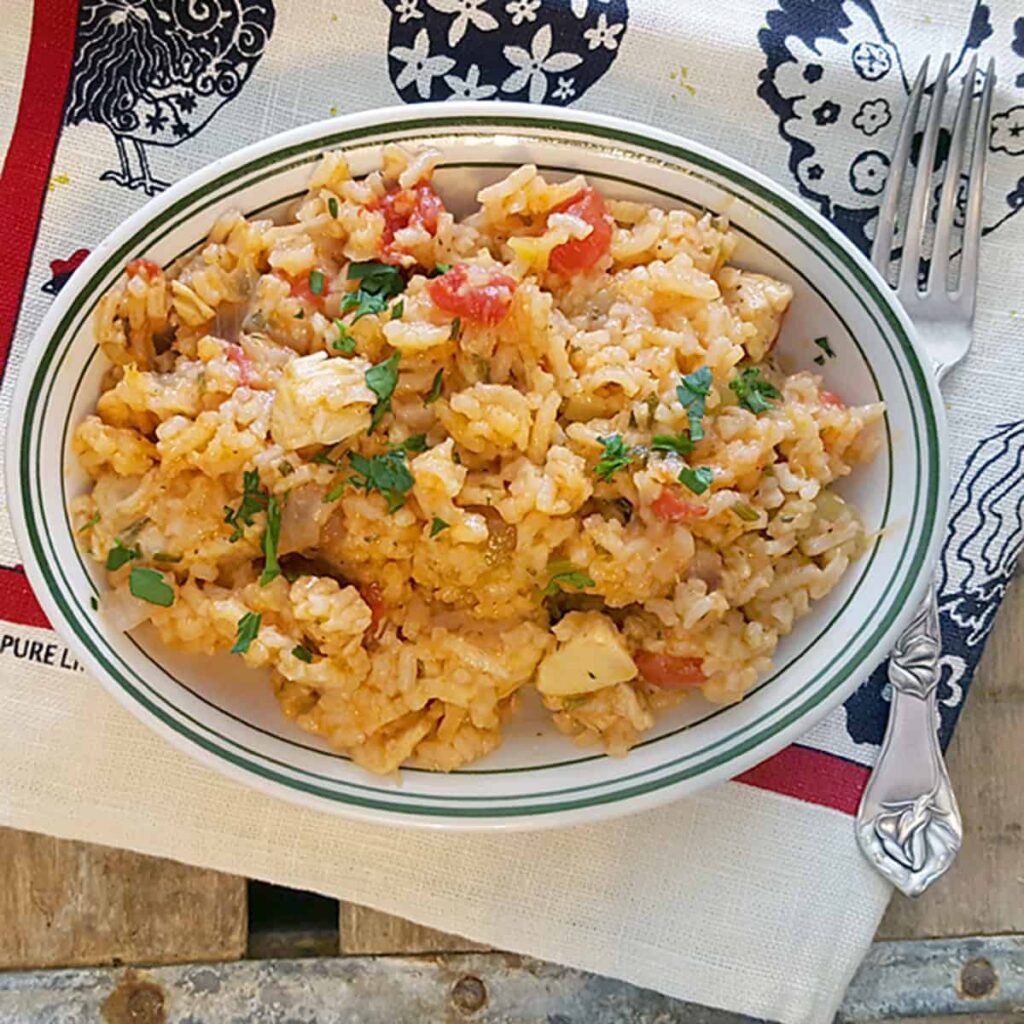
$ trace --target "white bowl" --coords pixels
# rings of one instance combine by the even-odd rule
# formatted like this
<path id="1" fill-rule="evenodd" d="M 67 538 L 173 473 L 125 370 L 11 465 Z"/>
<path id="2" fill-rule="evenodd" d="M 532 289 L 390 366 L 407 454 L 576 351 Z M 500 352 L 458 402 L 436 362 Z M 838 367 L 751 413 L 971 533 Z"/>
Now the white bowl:
<path id="1" fill-rule="evenodd" d="M 578 823 L 650 807 L 736 775 L 788 744 L 846 697 L 885 655 L 922 594 L 939 545 L 948 497 L 942 404 L 909 322 L 878 275 L 837 230 L 773 182 L 723 155 L 652 127 L 575 111 L 521 105 L 449 103 L 374 111 L 305 126 L 244 149 L 194 174 L 150 202 L 98 246 L 63 289 L 27 353 L 11 414 L 8 461 L 10 510 L 30 581 L 51 621 L 98 680 L 154 730 L 202 761 L 257 788 L 305 805 L 373 821 L 452 828 L 537 827 Z M 400 783 L 370 776 L 282 717 L 268 685 L 228 655 L 212 660 L 165 650 L 146 630 L 127 636 L 108 627 L 90 605 L 105 586 L 102 572 L 77 551 L 67 501 L 87 483 L 69 448 L 73 427 L 95 405 L 103 363 L 92 339 L 91 313 L 130 258 L 143 255 L 165 265 L 197 246 L 219 213 L 235 207 L 249 214 L 270 212 L 304 191 L 308 174 L 324 150 L 342 149 L 357 176 L 377 167 L 384 141 L 428 143 L 443 153 L 435 179 L 449 207 L 468 211 L 478 187 L 529 161 L 554 178 L 582 172 L 609 195 L 726 213 L 741 238 L 734 261 L 789 281 L 796 291 L 777 351 L 788 369 L 813 368 L 814 338 L 826 335 L 836 355 L 821 371 L 848 402 L 886 401 L 885 442 L 878 457 L 840 489 L 859 506 L 876 540 L 835 589 L 779 645 L 773 670 L 740 704 L 717 708 L 694 699 L 659 720 L 655 729 L 623 760 L 576 747 L 531 709 L 509 724 L 503 746 L 475 766 L 447 775 L 404 769 Z"/>

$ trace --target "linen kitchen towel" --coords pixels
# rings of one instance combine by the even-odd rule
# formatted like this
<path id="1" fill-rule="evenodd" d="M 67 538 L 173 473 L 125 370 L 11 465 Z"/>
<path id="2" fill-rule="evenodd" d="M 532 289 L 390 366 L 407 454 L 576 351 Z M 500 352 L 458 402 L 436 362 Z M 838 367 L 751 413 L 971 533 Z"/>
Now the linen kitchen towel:
<path id="1" fill-rule="evenodd" d="M 278 0 L 41 0 L 7 7 L 0 49 L 0 148 L 4 156 L 0 195 L 6 230 L 0 261 L 0 418 L 6 419 L 22 356 L 49 304 L 91 247 L 155 192 L 217 157 L 288 127 L 357 110 L 446 98 L 530 101 L 616 114 L 673 130 L 744 160 L 798 193 L 867 250 L 894 140 L 911 81 L 924 56 L 953 52 L 956 81 L 973 55 L 996 61 L 999 80 L 989 131 L 989 171 L 975 348 L 946 386 L 955 487 L 939 577 L 943 640 L 940 730 L 948 742 L 1022 541 L 1024 485 L 1024 197 L 1024 15 L 1010 0 L 732 0 Z M 352 899 L 494 945 L 620 977 L 686 999 L 785 1022 L 828 1021 L 871 938 L 889 895 L 856 850 L 850 819 L 877 751 L 888 710 L 884 666 L 823 724 L 743 778 L 657 812 L 591 826 L 538 834 L 453 836 L 356 825 L 282 803 L 242 788 L 177 753 L 116 705 L 52 632 L 28 588 L 0 500 L 0 823 L 147 852 Z"/>

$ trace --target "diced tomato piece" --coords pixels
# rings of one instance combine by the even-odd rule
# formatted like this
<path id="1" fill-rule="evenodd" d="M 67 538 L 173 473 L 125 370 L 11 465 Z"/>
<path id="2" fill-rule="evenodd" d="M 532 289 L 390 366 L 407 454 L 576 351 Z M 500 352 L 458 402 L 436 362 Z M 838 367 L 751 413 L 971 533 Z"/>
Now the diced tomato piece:
<path id="1" fill-rule="evenodd" d="M 376 635 L 386 610 L 380 585 L 375 582 L 371 582 L 359 588 L 361 596 L 370 609 L 371 615 L 371 623 L 367 632 L 370 637 Z"/>
<path id="2" fill-rule="evenodd" d="M 458 263 L 444 274 L 430 280 L 426 288 L 434 304 L 443 310 L 475 323 L 490 325 L 497 324 L 508 315 L 517 285 L 515 278 L 479 267 Z"/>
<path id="3" fill-rule="evenodd" d="M 585 238 L 571 240 L 555 247 L 550 253 L 549 266 L 558 273 L 568 275 L 590 269 L 609 251 L 614 223 L 599 192 L 591 187 L 587 187 L 551 209 L 550 213 L 566 213 L 583 220 L 591 226 L 592 230 Z"/>
<path id="4" fill-rule="evenodd" d="M 234 343 L 229 343 L 227 347 L 228 358 L 238 366 L 240 375 L 240 385 L 247 386 L 252 383 L 254 379 L 254 370 L 253 365 L 241 345 Z"/>
<path id="5" fill-rule="evenodd" d="M 666 486 L 650 507 L 657 517 L 667 522 L 680 522 L 706 516 L 708 511 L 706 506 L 692 504 L 684 500 Z"/>
<path id="6" fill-rule="evenodd" d="M 159 265 L 152 261 L 144 258 L 138 258 L 129 262 L 126 266 L 126 273 L 129 278 L 137 276 L 142 276 L 150 282 L 162 273 L 162 269 Z"/>
<path id="7" fill-rule="evenodd" d="M 392 188 L 381 198 L 370 205 L 369 209 L 383 213 L 385 223 L 381 241 L 383 262 L 393 262 L 400 253 L 394 249 L 394 237 L 397 231 L 409 226 L 419 226 L 431 234 L 436 233 L 440 215 L 445 209 L 443 202 L 431 185 L 424 183 L 412 189 Z"/>
<path id="8" fill-rule="evenodd" d="M 822 388 L 819 392 L 820 401 L 822 405 L 827 407 L 846 408 L 845 403 L 833 392 Z"/>
<path id="9" fill-rule="evenodd" d="M 672 690 L 702 685 L 707 679 L 702 669 L 702 658 L 686 657 L 642 651 L 633 657 L 641 676 L 648 682 L 661 689 Z"/>

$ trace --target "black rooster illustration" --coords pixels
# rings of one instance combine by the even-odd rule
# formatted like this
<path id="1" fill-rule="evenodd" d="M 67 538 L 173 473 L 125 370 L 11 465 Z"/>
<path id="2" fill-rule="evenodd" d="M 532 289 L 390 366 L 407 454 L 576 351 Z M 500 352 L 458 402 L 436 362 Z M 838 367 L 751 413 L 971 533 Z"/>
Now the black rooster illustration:
<path id="1" fill-rule="evenodd" d="M 113 133 L 121 168 L 104 172 L 100 178 L 153 195 L 168 185 L 152 176 L 145 146 L 174 146 L 196 134 L 224 104 L 236 96 L 254 69 L 274 28 L 274 0 L 80 0 L 75 53 L 64 119 L 71 126 L 87 121 L 104 125 Z M 133 172 L 128 143 L 137 156 L 138 172 Z"/>

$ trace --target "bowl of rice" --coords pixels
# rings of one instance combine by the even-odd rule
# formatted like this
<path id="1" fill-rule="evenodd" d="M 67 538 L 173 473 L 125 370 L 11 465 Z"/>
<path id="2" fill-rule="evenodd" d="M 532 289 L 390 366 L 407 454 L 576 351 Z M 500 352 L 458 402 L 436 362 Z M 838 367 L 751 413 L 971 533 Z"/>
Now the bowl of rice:
<path id="1" fill-rule="evenodd" d="M 53 624 L 107 689 L 160 734 L 205 763 L 275 796 L 366 820 L 459 829 L 561 826 L 646 808 L 740 773 L 795 739 L 846 697 L 883 658 L 923 592 L 940 540 L 947 496 L 942 405 L 909 322 L 880 278 L 837 230 L 770 181 L 731 159 L 669 133 L 612 118 L 511 104 L 428 104 L 349 116 L 290 131 L 222 159 L 150 202 L 93 251 L 58 297 L 26 356 L 10 420 L 8 466 L 12 518 L 31 582 Z"/>

